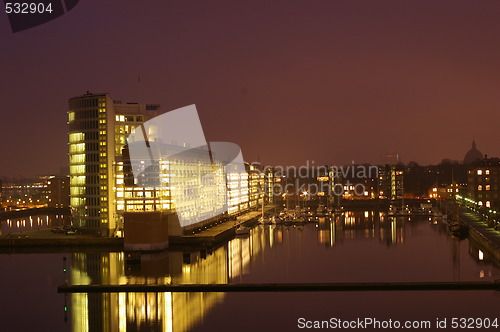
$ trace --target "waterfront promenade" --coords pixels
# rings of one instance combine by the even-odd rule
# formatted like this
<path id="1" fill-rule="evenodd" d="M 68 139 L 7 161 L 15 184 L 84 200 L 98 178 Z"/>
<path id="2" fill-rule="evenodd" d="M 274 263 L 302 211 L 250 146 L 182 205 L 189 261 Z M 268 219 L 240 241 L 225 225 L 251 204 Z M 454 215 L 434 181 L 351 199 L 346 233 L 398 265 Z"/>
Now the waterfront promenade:
<path id="1" fill-rule="evenodd" d="M 249 227 L 257 224 L 262 212 L 260 211 L 251 211 L 237 217 L 236 220 L 225 222 L 214 226 L 195 234 L 169 238 L 170 245 L 175 246 L 191 245 L 198 246 L 214 246 L 235 236 L 235 230 L 240 226 L 245 226 Z M 275 208 L 275 205 L 269 205 L 264 208 L 266 212 Z"/>
<path id="2" fill-rule="evenodd" d="M 444 210 L 448 215 L 453 215 L 455 220 L 458 220 L 469 227 L 469 239 L 475 242 L 483 249 L 487 252 L 498 262 L 500 262 L 500 232 L 491 227 L 481 215 L 462 206 L 457 207 L 446 203 Z M 456 217 L 458 212 L 458 218 Z"/>
<path id="3" fill-rule="evenodd" d="M 470 211 L 465 208 L 461 207 L 460 212 L 461 220 L 469 226 L 469 238 L 479 244 L 491 255 L 500 263 L 500 233 L 487 224 L 485 220 L 476 213 Z"/>
<path id="4" fill-rule="evenodd" d="M 31 252 L 55 252 L 74 251 L 75 248 L 83 249 L 83 251 L 115 251 L 123 249 L 123 238 L 109 238 L 86 235 L 69 235 L 53 232 L 49 229 L 34 230 L 23 232 L 0 235 L 0 252 L 22 252 L 26 253 Z"/>
<path id="5" fill-rule="evenodd" d="M 123 250 L 124 244 L 124 238 L 112 238 L 78 234 L 74 235 L 69 235 L 51 232 L 51 229 L 45 229 L 0 235 L 0 251 L 44 252 L 59 251 L 64 251 L 68 250 L 73 251 L 82 249 L 87 250 L 91 249 L 108 251 Z M 173 237 L 169 238 L 170 246 L 178 246 L 176 247 L 189 246 L 212 247 L 235 236 L 235 230 L 241 225 L 248 227 L 257 224 L 262 211 L 258 211 L 251 211 L 238 216 L 235 220 L 227 221 L 206 229 L 195 234 Z M 275 207 L 271 205 L 265 207 L 265 211 L 271 210 Z"/>

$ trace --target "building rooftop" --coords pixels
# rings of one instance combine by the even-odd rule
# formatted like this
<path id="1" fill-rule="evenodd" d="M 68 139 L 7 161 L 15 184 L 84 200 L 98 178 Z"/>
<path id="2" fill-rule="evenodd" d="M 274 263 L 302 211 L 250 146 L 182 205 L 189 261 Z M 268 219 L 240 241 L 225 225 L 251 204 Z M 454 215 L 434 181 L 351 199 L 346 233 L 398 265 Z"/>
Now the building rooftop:
<path id="1" fill-rule="evenodd" d="M 469 164 L 478 161 L 482 160 L 484 157 L 482 153 L 476 148 L 476 144 L 475 140 L 473 140 L 471 149 L 465 154 L 464 159 L 464 164 Z"/>

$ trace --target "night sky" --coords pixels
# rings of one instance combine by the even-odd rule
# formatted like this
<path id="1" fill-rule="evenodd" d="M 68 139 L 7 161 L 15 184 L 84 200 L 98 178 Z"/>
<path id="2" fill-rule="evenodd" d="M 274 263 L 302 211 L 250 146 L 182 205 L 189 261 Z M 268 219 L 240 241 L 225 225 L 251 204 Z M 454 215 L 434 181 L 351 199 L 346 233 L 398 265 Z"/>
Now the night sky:
<path id="1" fill-rule="evenodd" d="M 67 164 L 67 99 L 87 92 L 109 92 L 112 98 L 126 102 L 159 103 L 165 111 L 193 104 L 197 105 L 208 141 L 229 141 L 241 145 L 246 161 L 260 160 L 269 165 L 303 165 L 309 159 L 318 164 L 344 164 L 352 162 L 380 163 L 382 154 L 394 149 L 401 154 L 403 162 L 416 161 L 422 164 L 438 163 L 444 158 L 462 160 L 474 136 L 480 150 L 490 156 L 500 156 L 500 4 L 499 0 L 467 1 L 452 0 L 446 1 L 333 1 L 166 1 L 82 0 L 73 10 L 58 19 L 32 29 L 12 34 L 5 14 L 0 13 L 0 95 L 2 120 L 0 176 L 27 176 L 56 173 Z"/>

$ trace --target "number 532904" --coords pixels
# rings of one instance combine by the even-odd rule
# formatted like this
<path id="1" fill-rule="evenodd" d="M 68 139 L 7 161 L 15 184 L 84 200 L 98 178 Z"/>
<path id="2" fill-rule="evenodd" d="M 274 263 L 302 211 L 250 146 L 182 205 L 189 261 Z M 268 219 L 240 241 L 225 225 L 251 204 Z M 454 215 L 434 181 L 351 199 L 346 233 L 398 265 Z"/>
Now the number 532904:
<path id="1" fill-rule="evenodd" d="M 5 12 L 8 14 L 31 14 L 52 13 L 52 3 L 41 3 L 29 2 L 31 3 L 5 2 Z"/>

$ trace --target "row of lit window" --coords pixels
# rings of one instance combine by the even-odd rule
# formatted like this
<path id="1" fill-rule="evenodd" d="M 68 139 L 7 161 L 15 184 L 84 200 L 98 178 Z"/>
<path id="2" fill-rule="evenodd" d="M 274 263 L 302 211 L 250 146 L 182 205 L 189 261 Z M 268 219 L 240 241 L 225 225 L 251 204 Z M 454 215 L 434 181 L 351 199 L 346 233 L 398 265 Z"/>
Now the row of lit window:
<path id="1" fill-rule="evenodd" d="M 248 197 L 248 191 L 230 191 L 228 192 L 228 196 L 229 198 L 242 197 Z"/>
<path id="2" fill-rule="evenodd" d="M 118 135 L 126 135 L 130 134 L 130 132 L 136 127 L 132 125 L 118 125 L 116 126 L 115 127 L 115 134 Z"/>
<path id="3" fill-rule="evenodd" d="M 87 131 L 85 132 L 71 132 L 69 135 L 69 142 L 72 143 L 77 143 L 83 141 L 94 141 L 99 139 L 99 133 L 95 131 Z"/>
<path id="4" fill-rule="evenodd" d="M 144 120 L 143 116 L 141 115 L 135 115 L 137 116 L 131 115 L 117 115 L 116 114 L 115 119 L 117 122 L 143 122 Z"/>
<path id="5" fill-rule="evenodd" d="M 156 211 L 161 205 L 161 208 L 165 210 L 170 209 L 170 204 L 164 204 L 160 205 L 156 204 L 126 204 L 128 205 L 122 204 L 117 204 L 117 210 L 120 211 Z"/>
<path id="6" fill-rule="evenodd" d="M 486 201 L 484 204 L 487 208 L 491 208 L 491 203 L 490 201 Z M 483 206 L 483 202 L 481 201 L 479 201 L 478 204 L 479 206 Z"/>
<path id="7" fill-rule="evenodd" d="M 483 190 L 483 186 L 482 185 L 478 185 L 477 189 L 479 190 L 477 191 L 481 191 Z M 489 191 L 490 189 L 490 185 L 485 185 L 485 190 Z"/>
<path id="8" fill-rule="evenodd" d="M 85 143 L 79 143 L 77 144 L 70 144 L 69 151 L 71 153 L 80 153 L 85 152 Z"/>
<path id="9" fill-rule="evenodd" d="M 84 140 L 85 138 L 85 136 L 83 132 L 77 132 L 73 133 L 70 133 L 69 136 L 69 142 L 72 143 L 76 143 Z"/>
<path id="10" fill-rule="evenodd" d="M 483 170 L 479 169 L 477 171 L 477 175 L 483 175 Z M 490 174 L 490 170 L 488 169 L 484 171 L 485 176 L 486 175 L 489 175 Z"/>
<path id="11" fill-rule="evenodd" d="M 70 155 L 70 164 L 85 163 L 85 154 L 73 154 L 75 155 Z"/>

